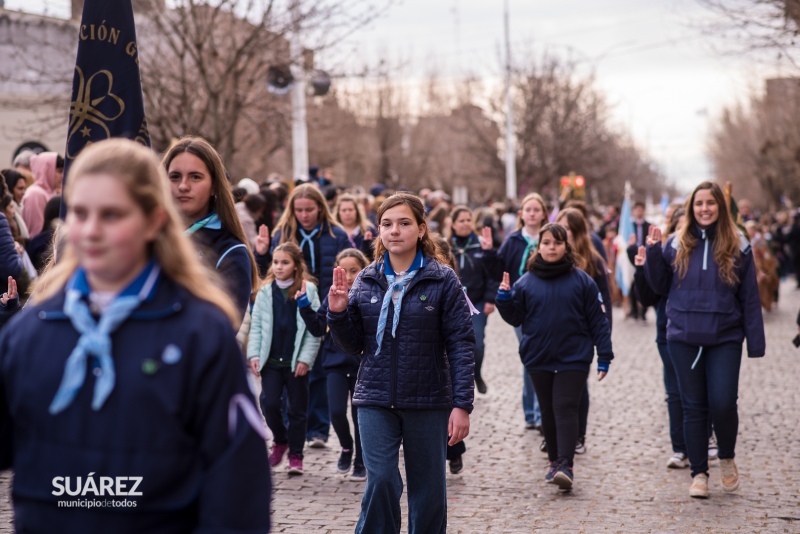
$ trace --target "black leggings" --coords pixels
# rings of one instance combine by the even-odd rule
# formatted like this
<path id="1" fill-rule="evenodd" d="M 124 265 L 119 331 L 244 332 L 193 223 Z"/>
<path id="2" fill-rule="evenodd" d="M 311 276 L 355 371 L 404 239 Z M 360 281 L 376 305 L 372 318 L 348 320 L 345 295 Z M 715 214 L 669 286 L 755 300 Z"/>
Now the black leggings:
<path id="1" fill-rule="evenodd" d="M 261 371 L 262 385 L 262 391 L 260 397 L 261 407 L 267 424 L 274 435 L 275 443 L 284 444 L 289 443 L 289 453 L 302 457 L 306 434 L 308 397 L 309 397 L 308 374 L 301 377 L 295 377 L 290 367 L 276 367 L 266 364 Z M 287 410 L 288 414 L 288 430 L 284 422 L 283 416 L 282 395 L 285 387 L 288 398 Z"/>
<path id="2" fill-rule="evenodd" d="M 355 445 L 354 465 L 363 465 L 362 452 L 356 406 L 352 405 L 352 396 L 354 392 L 357 375 L 357 371 L 348 373 L 329 368 L 327 379 L 327 392 L 331 423 L 337 435 L 341 448 L 352 451 Z M 347 410 L 348 398 L 351 403 L 351 414 L 353 422 L 355 438 L 351 435 L 349 423 L 347 419 Z"/>
<path id="3" fill-rule="evenodd" d="M 531 377 L 541 410 L 543 431 L 547 445 L 549 461 L 566 461 L 571 468 L 573 461 L 579 426 L 578 409 L 588 376 L 588 372 L 581 371 L 541 372 L 529 372 Z"/>

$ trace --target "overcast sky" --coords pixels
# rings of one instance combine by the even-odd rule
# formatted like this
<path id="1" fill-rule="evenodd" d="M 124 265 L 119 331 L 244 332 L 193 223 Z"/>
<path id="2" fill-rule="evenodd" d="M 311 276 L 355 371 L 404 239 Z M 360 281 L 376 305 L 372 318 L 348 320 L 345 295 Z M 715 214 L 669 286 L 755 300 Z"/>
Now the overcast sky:
<path id="1" fill-rule="evenodd" d="M 705 154 L 708 125 L 724 106 L 744 99 L 751 90 L 761 88 L 767 69 L 753 67 L 741 59 L 720 56 L 711 38 L 700 35 L 693 25 L 708 13 L 694 0 L 509 0 L 512 47 L 517 50 L 548 50 L 582 60 L 585 69 L 595 71 L 597 84 L 613 107 L 614 122 L 631 132 L 635 142 L 655 158 L 671 180 L 687 188 L 712 175 Z M 499 81 L 503 33 L 503 0 L 393 0 L 391 7 L 367 28 L 348 40 L 346 50 L 368 63 L 383 55 L 404 63 L 403 76 L 420 81 L 435 67 L 442 78 L 457 80 L 469 74 Z M 69 0 L 6 0 L 6 8 L 48 9 L 49 14 L 64 16 L 69 10 Z"/>

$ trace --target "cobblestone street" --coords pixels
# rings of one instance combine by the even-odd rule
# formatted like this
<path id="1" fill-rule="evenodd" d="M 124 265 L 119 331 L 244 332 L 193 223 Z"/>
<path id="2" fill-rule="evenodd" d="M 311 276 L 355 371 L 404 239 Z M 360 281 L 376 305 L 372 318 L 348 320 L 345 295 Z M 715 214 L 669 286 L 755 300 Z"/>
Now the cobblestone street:
<path id="1" fill-rule="evenodd" d="M 800 391 L 796 384 L 800 371 L 800 352 L 791 345 L 800 296 L 789 283 L 783 284 L 779 309 L 765 315 L 768 350 L 765 359 L 743 359 L 740 390 L 740 430 L 736 458 L 742 477 L 741 489 L 735 494 L 723 494 L 717 461 L 711 467 L 711 496 L 707 501 L 688 498 L 689 470 L 669 470 L 664 466 L 670 455 L 665 397 L 661 377 L 661 364 L 654 341 L 655 316 L 651 309 L 646 326 L 623 320 L 620 309 L 615 310 L 614 348 L 616 356 L 607 379 L 600 384 L 592 377 L 587 454 L 576 457 L 574 492 L 562 495 L 543 481 L 547 457 L 538 451 L 540 433 L 525 430 L 520 406 L 521 372 L 514 333 L 496 313 L 489 318 L 484 376 L 489 386 L 488 395 L 477 395 L 463 474 L 448 475 L 449 533 L 611 532 L 748 532 L 800 532 Z M 278 532 L 352 532 L 358 514 L 363 483 L 353 482 L 335 471 L 338 447 L 334 436 L 326 449 L 306 449 L 305 476 L 288 478 L 284 466 L 274 475 L 273 531 Z M 8 489 L 9 473 L 3 475 L 0 533 L 12 531 Z"/>

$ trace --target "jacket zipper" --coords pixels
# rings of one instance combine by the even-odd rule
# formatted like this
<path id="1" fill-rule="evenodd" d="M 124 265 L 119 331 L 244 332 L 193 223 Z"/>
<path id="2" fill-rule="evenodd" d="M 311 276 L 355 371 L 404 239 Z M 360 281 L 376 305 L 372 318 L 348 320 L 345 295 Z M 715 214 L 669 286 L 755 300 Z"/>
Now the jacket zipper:
<path id="1" fill-rule="evenodd" d="M 702 235 L 702 237 L 705 243 L 704 248 L 703 269 L 704 271 L 707 270 L 708 248 L 708 240 L 706 235 L 706 231 L 704 228 L 702 231 L 701 229 Z"/>
<path id="2" fill-rule="evenodd" d="M 397 354 L 397 338 L 393 336 L 392 345 L 392 349 L 390 373 L 391 386 L 390 395 L 390 408 L 394 409 L 396 401 L 396 388 Z"/>

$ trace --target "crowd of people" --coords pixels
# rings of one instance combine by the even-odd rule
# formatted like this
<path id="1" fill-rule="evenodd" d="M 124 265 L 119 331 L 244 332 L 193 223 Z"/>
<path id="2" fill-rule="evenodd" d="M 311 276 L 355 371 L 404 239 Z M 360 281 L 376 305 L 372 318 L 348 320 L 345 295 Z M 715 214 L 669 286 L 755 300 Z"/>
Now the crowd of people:
<path id="1" fill-rule="evenodd" d="M 737 218 L 719 185 L 703 181 L 683 203 L 668 206 L 663 225 L 646 222 L 643 202 L 632 204 L 633 234 L 622 242 L 619 209 L 612 205 L 600 216 L 593 206 L 574 200 L 547 201 L 535 192 L 514 203 L 474 207 L 452 204 L 444 191 L 389 191 L 382 185 L 349 188 L 314 170 L 305 181 L 232 179 L 216 149 L 200 137 L 176 140 L 161 157 L 129 141 L 111 140 L 91 145 L 71 164 L 65 190 L 66 219 L 60 224 L 63 161 L 56 153 L 21 154 L 0 181 L 0 281 L 0 467 L 15 469 L 13 496 L 17 530 L 35 530 L 49 523 L 69 524 L 76 531 L 265 531 L 269 528 L 271 476 L 303 476 L 304 448 L 331 447 L 331 428 L 340 452 L 335 468 L 355 481 L 366 481 L 356 532 L 401 531 L 399 452 L 405 456 L 409 530 L 416 532 L 445 532 L 447 521 L 446 473 L 463 471 L 475 391 L 485 396 L 493 386 L 484 379 L 486 318 L 496 311 L 516 332 L 523 372 L 519 423 L 543 436 L 540 448 L 550 461 L 543 480 L 566 492 L 576 484 L 575 455 L 585 453 L 590 404 L 588 383 L 593 363 L 600 381 L 611 371 L 612 307 L 623 306 L 626 321 L 647 322 L 647 309 L 655 308 L 656 344 L 663 364 L 672 451 L 667 468 L 691 468 L 690 497 L 708 498 L 708 462 L 719 458 L 724 491 L 735 491 L 741 482 L 734 458 L 738 425 L 737 391 L 743 344 L 750 358 L 766 355 L 762 314 L 779 303 L 778 281 L 794 273 L 800 286 L 800 211 L 755 216 L 749 202 L 739 200 Z M 135 517 L 115 509 L 69 509 L 56 505 L 52 477 L 86 477 L 87 473 L 111 477 L 142 476 Z M 630 260 L 630 277 L 618 277 L 619 258 Z"/>

